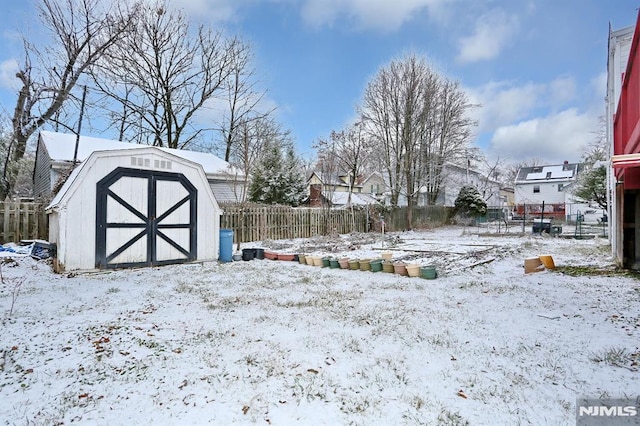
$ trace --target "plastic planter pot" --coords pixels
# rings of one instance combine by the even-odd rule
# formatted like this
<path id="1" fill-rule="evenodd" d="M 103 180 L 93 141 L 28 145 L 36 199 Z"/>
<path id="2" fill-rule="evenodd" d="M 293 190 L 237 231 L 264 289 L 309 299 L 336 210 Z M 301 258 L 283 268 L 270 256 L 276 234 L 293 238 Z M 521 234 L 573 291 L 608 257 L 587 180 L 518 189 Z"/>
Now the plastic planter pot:
<path id="1" fill-rule="evenodd" d="M 322 267 L 323 265 L 322 257 L 320 256 L 314 256 L 313 259 L 313 265 L 315 266 Z"/>
<path id="2" fill-rule="evenodd" d="M 305 260 L 307 265 L 311 265 L 312 266 L 314 265 L 314 261 L 315 257 L 310 255 L 306 255 L 308 256 L 305 256 Z"/>
<path id="3" fill-rule="evenodd" d="M 349 263 L 349 269 L 352 270 L 358 270 L 360 265 L 358 260 L 350 260 Z"/>
<path id="4" fill-rule="evenodd" d="M 340 268 L 340 267 L 338 259 L 333 258 L 331 259 L 330 260 L 330 268 L 335 269 Z"/>
<path id="5" fill-rule="evenodd" d="M 322 257 L 322 267 L 330 267 L 330 257 Z"/>
<path id="6" fill-rule="evenodd" d="M 402 262 L 397 262 L 393 264 L 395 273 L 403 276 L 407 276 L 408 275 L 406 267 L 406 264 Z"/>
<path id="7" fill-rule="evenodd" d="M 261 260 L 264 259 L 264 249 L 262 248 L 256 248 L 252 250 L 254 250 L 254 253 L 255 259 Z"/>
<path id="8" fill-rule="evenodd" d="M 298 254 L 298 260 L 300 264 L 306 264 L 306 256 L 303 254 Z"/>
<path id="9" fill-rule="evenodd" d="M 386 261 L 382 263 L 383 272 L 390 273 L 394 273 L 394 266 L 392 262 Z"/>
<path id="10" fill-rule="evenodd" d="M 361 260 L 360 261 L 360 270 L 363 271 L 369 271 L 370 269 L 370 259 L 363 259 Z"/>
<path id="11" fill-rule="evenodd" d="M 408 264 L 406 265 L 407 275 L 410 277 L 419 277 L 420 275 L 420 266 L 415 264 Z"/>
<path id="12" fill-rule="evenodd" d="M 242 249 L 242 260 L 249 261 L 249 260 L 253 260 L 255 257 L 255 249 L 251 248 L 245 248 L 247 249 Z"/>
<path id="13" fill-rule="evenodd" d="M 347 258 L 342 258 L 338 260 L 338 264 L 339 263 L 341 269 L 348 269 L 349 267 L 349 259 Z"/>
<path id="14" fill-rule="evenodd" d="M 370 268 L 371 272 L 379 272 L 383 270 L 382 259 L 378 259 L 370 261 Z"/>
<path id="15" fill-rule="evenodd" d="M 277 260 L 278 256 L 278 254 L 274 252 L 266 251 L 264 251 L 264 257 L 271 260 Z"/>
<path id="16" fill-rule="evenodd" d="M 425 266 L 420 268 L 420 276 L 425 279 L 433 279 L 437 278 L 437 272 L 434 266 Z"/>
<path id="17" fill-rule="evenodd" d="M 294 254 L 284 254 L 282 253 L 277 255 L 277 259 L 279 260 L 288 261 L 293 261 L 295 256 Z"/>

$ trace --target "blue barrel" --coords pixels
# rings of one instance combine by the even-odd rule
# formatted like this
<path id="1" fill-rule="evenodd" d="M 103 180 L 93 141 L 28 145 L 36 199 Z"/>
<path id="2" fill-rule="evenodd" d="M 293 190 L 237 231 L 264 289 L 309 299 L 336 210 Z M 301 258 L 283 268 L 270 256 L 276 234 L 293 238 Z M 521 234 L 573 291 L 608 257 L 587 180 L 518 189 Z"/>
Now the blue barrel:
<path id="1" fill-rule="evenodd" d="M 219 261 L 224 262 L 232 262 L 233 240 L 233 230 L 229 229 L 220 229 L 220 235 L 219 242 L 220 246 L 219 253 Z"/>

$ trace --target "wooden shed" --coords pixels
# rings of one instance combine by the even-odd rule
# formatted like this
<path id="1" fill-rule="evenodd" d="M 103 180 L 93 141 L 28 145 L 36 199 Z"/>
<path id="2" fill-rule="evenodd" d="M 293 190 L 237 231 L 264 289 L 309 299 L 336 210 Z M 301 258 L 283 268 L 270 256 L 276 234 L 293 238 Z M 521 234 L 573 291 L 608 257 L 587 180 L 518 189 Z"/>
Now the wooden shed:
<path id="1" fill-rule="evenodd" d="M 57 246 L 54 267 L 58 272 L 66 271 L 149 266 L 217 259 L 219 250 L 219 227 L 221 210 L 213 194 L 201 165 L 154 147 L 95 151 L 75 169 L 47 208 L 49 216 L 49 241 Z"/>

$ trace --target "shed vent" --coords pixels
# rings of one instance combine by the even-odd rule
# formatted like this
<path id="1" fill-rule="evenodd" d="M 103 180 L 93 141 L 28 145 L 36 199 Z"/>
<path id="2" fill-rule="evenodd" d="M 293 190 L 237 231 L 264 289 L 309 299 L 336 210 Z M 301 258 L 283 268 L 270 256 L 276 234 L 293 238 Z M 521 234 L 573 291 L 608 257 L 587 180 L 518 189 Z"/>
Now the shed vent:
<path id="1" fill-rule="evenodd" d="M 166 169 L 170 170 L 172 168 L 171 161 L 159 160 L 154 160 L 154 168 L 158 169 Z"/>
<path id="2" fill-rule="evenodd" d="M 150 167 L 150 161 L 151 160 L 140 157 L 131 157 L 131 165 L 133 166 L 137 166 L 142 167 L 142 166 L 146 167 Z"/>

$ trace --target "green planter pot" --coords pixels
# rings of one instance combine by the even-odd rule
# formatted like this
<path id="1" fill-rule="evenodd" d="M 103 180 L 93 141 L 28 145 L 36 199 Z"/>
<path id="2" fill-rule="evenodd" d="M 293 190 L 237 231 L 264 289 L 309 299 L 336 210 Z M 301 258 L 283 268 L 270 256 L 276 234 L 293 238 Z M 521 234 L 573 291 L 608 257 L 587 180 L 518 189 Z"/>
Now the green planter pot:
<path id="1" fill-rule="evenodd" d="M 341 267 L 340 266 L 338 259 L 336 259 L 332 258 L 331 260 L 330 258 L 330 268 L 336 269 Z"/>
<path id="2" fill-rule="evenodd" d="M 370 261 L 370 268 L 371 272 L 381 272 L 383 269 L 382 259 L 377 259 L 375 260 Z"/>
<path id="3" fill-rule="evenodd" d="M 322 260 L 322 267 L 330 267 L 330 257 L 323 257 Z"/>
<path id="4" fill-rule="evenodd" d="M 437 272 L 435 268 L 436 267 L 430 266 L 420 267 L 420 274 L 421 278 L 428 279 L 433 279 L 437 278 Z"/>

